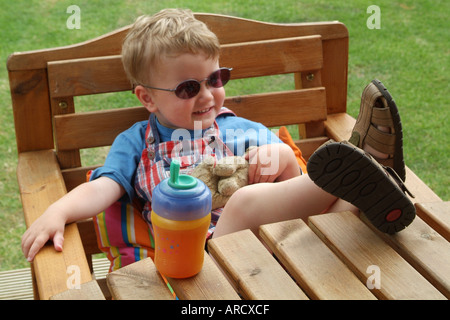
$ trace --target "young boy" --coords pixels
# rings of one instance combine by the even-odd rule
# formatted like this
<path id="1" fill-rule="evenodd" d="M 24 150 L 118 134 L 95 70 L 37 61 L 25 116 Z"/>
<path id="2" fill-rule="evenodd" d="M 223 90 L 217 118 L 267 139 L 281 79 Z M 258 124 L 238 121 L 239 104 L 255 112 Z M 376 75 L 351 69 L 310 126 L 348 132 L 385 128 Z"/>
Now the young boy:
<path id="1" fill-rule="evenodd" d="M 321 213 L 332 205 L 347 210 L 358 211 L 355 207 L 318 187 L 307 175 L 302 175 L 292 150 L 262 125 L 236 116 L 229 110 L 223 107 L 225 96 L 224 86 L 230 78 L 230 69 L 219 65 L 219 43 L 215 35 L 189 11 L 171 9 L 162 11 L 150 17 L 146 16 L 138 18 L 130 30 L 123 44 L 122 57 L 125 70 L 134 87 L 135 94 L 145 108 L 151 112 L 149 120 L 138 123 L 118 136 L 112 146 L 104 165 L 93 172 L 89 181 L 77 187 L 49 207 L 30 227 L 22 236 L 22 248 L 25 256 L 30 262 L 47 240 L 52 240 L 56 250 L 61 251 L 63 247 L 63 235 L 65 224 L 82 219 L 93 217 L 118 202 L 130 203 L 137 199 L 143 206 L 140 210 L 151 231 L 150 211 L 152 190 L 160 181 L 169 176 L 170 162 L 175 158 L 179 160 L 184 171 L 189 172 L 206 156 L 211 154 L 219 158 L 231 155 L 242 155 L 248 146 L 258 146 L 247 156 L 250 163 L 249 176 L 250 186 L 243 188 L 232 197 L 221 215 L 221 209 L 214 213 L 210 232 L 216 236 L 246 228 L 256 229 L 260 224 Z M 268 154 L 276 165 L 269 168 L 263 160 Z M 238 129 L 246 134 L 238 136 L 223 133 Z M 284 204 L 282 212 L 277 212 L 280 202 Z M 389 178 L 382 180 L 389 185 Z M 109 236 L 114 236 L 113 231 L 109 230 Z M 241 210 L 249 207 L 249 211 Z"/>

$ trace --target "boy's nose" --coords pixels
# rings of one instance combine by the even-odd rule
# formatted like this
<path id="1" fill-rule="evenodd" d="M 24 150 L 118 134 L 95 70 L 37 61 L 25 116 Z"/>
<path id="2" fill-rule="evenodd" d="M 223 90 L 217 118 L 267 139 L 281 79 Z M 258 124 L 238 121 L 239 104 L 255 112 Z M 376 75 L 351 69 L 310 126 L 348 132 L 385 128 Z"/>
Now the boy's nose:
<path id="1" fill-rule="evenodd" d="M 201 83 L 201 85 L 199 94 L 199 98 L 202 99 L 212 99 L 214 98 L 212 90 L 216 89 L 215 88 L 211 86 L 208 85 L 207 81 L 205 81 Z"/>

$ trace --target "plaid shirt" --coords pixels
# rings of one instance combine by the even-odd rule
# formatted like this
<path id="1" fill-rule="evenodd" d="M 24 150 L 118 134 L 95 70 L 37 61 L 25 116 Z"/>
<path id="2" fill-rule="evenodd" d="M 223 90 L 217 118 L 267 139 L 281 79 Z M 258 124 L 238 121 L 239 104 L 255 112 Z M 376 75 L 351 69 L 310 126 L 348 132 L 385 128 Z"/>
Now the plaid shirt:
<path id="1" fill-rule="evenodd" d="M 181 140 L 161 142 L 156 125 L 156 117 L 153 113 L 150 117 L 145 136 L 146 138 L 146 148 L 143 150 L 136 174 L 135 181 L 135 189 L 138 196 L 146 202 L 142 213 L 145 220 L 150 224 L 151 204 L 152 193 L 157 184 L 170 176 L 170 164 L 173 159 L 180 160 L 180 173 L 188 174 L 207 156 L 211 155 L 215 156 L 218 160 L 225 156 L 232 156 L 234 155 L 221 139 L 218 125 L 215 121 L 210 128 L 206 130 L 200 138 L 189 140 Z M 213 210 L 211 217 L 211 224 L 208 236 L 213 232 L 216 223 L 223 208 Z M 222 108 L 219 114 L 228 113 L 235 114 L 227 108 Z"/>

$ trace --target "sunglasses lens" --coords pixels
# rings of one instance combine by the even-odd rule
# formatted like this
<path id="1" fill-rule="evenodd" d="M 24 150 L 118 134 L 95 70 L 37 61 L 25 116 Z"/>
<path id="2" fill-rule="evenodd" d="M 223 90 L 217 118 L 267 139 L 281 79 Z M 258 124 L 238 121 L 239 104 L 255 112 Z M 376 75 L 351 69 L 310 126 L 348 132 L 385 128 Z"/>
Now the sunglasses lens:
<path id="1" fill-rule="evenodd" d="M 209 84 L 213 87 L 218 88 L 222 87 L 229 81 L 230 77 L 230 70 L 225 68 L 222 68 L 212 73 L 209 79 Z"/>
<path id="2" fill-rule="evenodd" d="M 176 96 L 182 99 L 189 99 L 195 96 L 199 93 L 200 89 L 200 83 L 196 81 L 192 80 L 188 80 L 188 81 L 183 82 L 178 85 L 175 91 Z"/>
<path id="3" fill-rule="evenodd" d="M 175 90 L 176 96 L 182 99 L 189 99 L 195 97 L 199 93 L 201 85 L 199 81 L 193 80 L 188 80 L 179 84 Z M 230 70 L 226 68 L 222 68 L 212 73 L 208 79 L 208 84 L 215 88 L 219 88 L 224 86 L 230 79 Z"/>

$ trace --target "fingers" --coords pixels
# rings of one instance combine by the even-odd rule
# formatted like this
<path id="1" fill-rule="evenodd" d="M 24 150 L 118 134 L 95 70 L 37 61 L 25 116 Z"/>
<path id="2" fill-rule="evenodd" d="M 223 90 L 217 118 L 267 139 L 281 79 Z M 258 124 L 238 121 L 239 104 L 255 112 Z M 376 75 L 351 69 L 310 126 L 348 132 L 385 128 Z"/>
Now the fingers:
<path id="1" fill-rule="evenodd" d="M 35 256 L 37 253 L 45 244 L 49 239 L 50 238 L 46 235 L 44 234 L 40 234 L 36 236 L 30 233 L 26 237 L 25 233 L 22 242 L 22 250 L 25 256 L 29 262 L 33 261 Z"/>
<path id="2" fill-rule="evenodd" d="M 274 160 L 271 156 L 269 151 L 263 146 L 262 148 L 260 147 L 250 150 L 246 158 L 249 163 L 249 173 L 248 171 L 249 184 L 268 182 L 274 182 L 278 175 L 278 166 L 275 165 L 279 162 Z"/>
<path id="3" fill-rule="evenodd" d="M 257 167 L 255 166 L 256 167 L 252 176 L 249 175 L 249 184 L 261 183 L 270 182 L 274 182 L 277 176 L 264 174 L 263 173 L 266 168 Z"/>
<path id="4" fill-rule="evenodd" d="M 64 237 L 63 238 L 63 233 L 60 231 L 58 231 L 53 238 L 54 247 L 56 251 L 62 251 L 63 247 Z"/>
<path id="5" fill-rule="evenodd" d="M 25 257 L 28 258 L 30 248 L 33 242 L 33 241 L 32 237 L 30 233 L 30 229 L 29 229 L 23 234 L 22 238 L 21 247 L 22 247 L 22 251 Z"/>
<path id="6" fill-rule="evenodd" d="M 27 260 L 27 261 L 32 262 L 39 251 L 51 238 L 49 235 L 44 232 L 36 234 L 35 235 L 34 230 L 28 229 L 24 234 L 22 238 L 22 249 L 23 253 Z M 54 247 L 56 251 L 62 251 L 64 239 L 63 235 L 63 231 L 57 231 L 53 237 Z"/>

